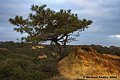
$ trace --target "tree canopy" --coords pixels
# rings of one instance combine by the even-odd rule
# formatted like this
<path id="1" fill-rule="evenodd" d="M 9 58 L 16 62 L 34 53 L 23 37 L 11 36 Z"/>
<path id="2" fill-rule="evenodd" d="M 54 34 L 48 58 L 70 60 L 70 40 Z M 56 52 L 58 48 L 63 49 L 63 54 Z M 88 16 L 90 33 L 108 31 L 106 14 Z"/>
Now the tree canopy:
<path id="1" fill-rule="evenodd" d="M 46 5 L 38 6 L 40 5 L 32 5 L 31 7 L 32 13 L 30 13 L 27 19 L 23 19 L 23 17 L 21 16 L 15 16 L 15 18 L 14 19 L 10 18 L 9 20 L 13 25 L 17 25 L 19 27 L 14 28 L 14 30 L 23 34 L 23 33 L 27 33 L 28 35 L 27 37 L 23 37 L 20 39 L 24 40 L 29 43 L 33 43 L 37 44 L 41 42 L 50 41 L 51 41 L 51 44 L 54 43 L 58 45 L 60 44 L 58 43 L 62 43 L 62 44 L 66 45 L 66 42 L 70 42 L 76 39 L 74 38 L 77 37 L 78 37 L 80 32 L 85 30 L 92 22 L 91 20 L 81 19 L 83 20 L 79 19 L 78 20 L 78 15 L 76 14 L 71 13 L 71 11 L 70 9 L 66 10 L 61 9 L 59 12 L 57 12 L 53 10 L 49 9 L 51 8 L 46 8 Z"/>

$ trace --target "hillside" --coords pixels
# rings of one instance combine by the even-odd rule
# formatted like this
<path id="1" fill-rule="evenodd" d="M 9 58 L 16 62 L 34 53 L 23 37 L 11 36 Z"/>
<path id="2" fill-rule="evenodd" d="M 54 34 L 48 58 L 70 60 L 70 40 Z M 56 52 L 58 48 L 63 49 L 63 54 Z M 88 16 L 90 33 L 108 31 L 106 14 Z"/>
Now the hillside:
<path id="1" fill-rule="evenodd" d="M 99 78 L 102 77 L 108 77 L 109 79 L 113 79 L 109 77 L 111 76 L 115 76 L 116 77 L 117 75 L 117 78 L 112 78 L 116 80 L 116 79 L 120 79 L 120 56 L 108 54 L 101 54 L 99 53 L 91 47 L 83 46 L 75 46 L 71 51 L 69 55 L 62 59 L 59 63 L 59 68 L 58 68 L 61 74 L 65 76 L 63 77 L 74 79 L 95 79 L 93 78 L 87 78 L 88 77 L 92 77 L 92 76 L 97 78 L 98 79 L 108 79 L 106 78 Z M 83 78 L 84 76 L 85 78 Z"/>
<path id="2" fill-rule="evenodd" d="M 65 50 L 62 54 L 62 60 L 59 59 L 58 50 L 56 46 L 54 45 L 51 51 L 51 46 L 47 45 L 36 45 L 21 43 L 15 43 L 11 41 L 9 42 L 0 42 L 0 80 L 72 80 L 89 79 L 89 78 L 86 77 L 91 77 L 91 76 L 95 77 L 99 76 L 101 77 L 103 76 L 108 77 L 113 76 L 118 78 L 112 78 L 116 80 L 117 79 L 119 80 L 120 72 L 120 49 L 117 47 L 111 46 L 110 48 L 99 46 L 101 45 L 91 45 L 77 46 L 67 45 L 66 52 Z M 90 79 L 94 79 L 95 78 L 90 78 Z M 101 78 L 96 78 L 99 79 Z"/>

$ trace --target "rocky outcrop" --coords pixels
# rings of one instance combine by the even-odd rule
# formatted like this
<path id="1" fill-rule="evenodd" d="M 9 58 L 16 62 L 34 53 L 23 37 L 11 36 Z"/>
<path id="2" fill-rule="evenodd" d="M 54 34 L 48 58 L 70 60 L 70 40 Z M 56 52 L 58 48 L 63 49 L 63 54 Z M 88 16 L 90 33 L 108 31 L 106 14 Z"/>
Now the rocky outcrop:
<path id="1" fill-rule="evenodd" d="M 9 50 L 6 48 L 0 48 L 0 50 Z"/>
<path id="2" fill-rule="evenodd" d="M 36 45 L 37 46 L 32 46 L 32 49 L 37 49 L 44 48 L 44 46 Z"/>
<path id="3" fill-rule="evenodd" d="M 120 80 L 119 75 L 120 77 L 120 57 L 115 55 L 105 54 L 101 54 L 97 52 L 97 51 L 90 47 L 82 46 L 75 46 L 73 50 L 71 50 L 71 52 L 68 56 L 64 58 L 60 61 L 59 62 L 59 68 L 58 68 L 60 72 L 64 77 L 74 79 L 81 79 L 85 78 L 84 79 L 88 76 L 98 77 L 99 80 L 100 78 L 100 77 L 104 76 L 110 78 L 110 76 L 113 76 L 118 77 L 114 79 L 116 80 Z"/>

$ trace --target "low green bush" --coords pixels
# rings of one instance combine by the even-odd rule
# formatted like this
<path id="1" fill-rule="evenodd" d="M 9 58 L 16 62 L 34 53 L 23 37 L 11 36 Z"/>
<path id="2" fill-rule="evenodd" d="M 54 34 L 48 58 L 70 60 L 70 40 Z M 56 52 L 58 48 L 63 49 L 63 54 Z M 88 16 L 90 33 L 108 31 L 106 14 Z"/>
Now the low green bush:
<path id="1" fill-rule="evenodd" d="M 10 61 L 4 64 L 5 65 L 0 65 L 0 80 L 42 80 L 46 78 L 45 74 L 42 72 L 36 70 L 32 70 L 27 67 L 30 65 L 30 62 L 21 60 L 16 60 L 18 61 Z"/>
<path id="2" fill-rule="evenodd" d="M 59 74 L 59 72 L 57 68 L 58 68 L 58 64 L 56 60 L 52 58 L 46 58 L 41 60 L 40 61 L 40 67 L 41 71 L 45 73 L 47 76 L 49 78 L 58 74 Z"/>
<path id="3" fill-rule="evenodd" d="M 11 52 L 10 51 L 4 50 L 0 50 L 0 55 L 6 56 L 7 55 Z"/>

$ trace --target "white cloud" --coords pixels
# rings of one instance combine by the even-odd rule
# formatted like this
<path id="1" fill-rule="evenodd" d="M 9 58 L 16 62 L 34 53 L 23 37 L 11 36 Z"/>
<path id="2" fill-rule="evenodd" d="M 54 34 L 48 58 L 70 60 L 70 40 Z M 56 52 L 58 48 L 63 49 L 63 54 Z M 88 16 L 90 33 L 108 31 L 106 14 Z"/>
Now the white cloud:
<path id="1" fill-rule="evenodd" d="M 120 38 L 120 35 L 111 35 L 108 37 L 115 37 Z"/>

